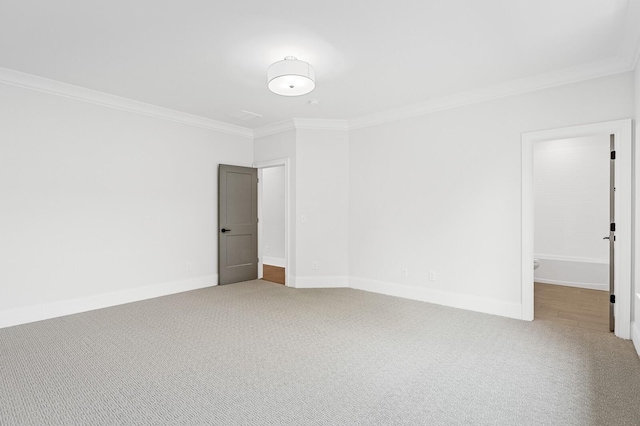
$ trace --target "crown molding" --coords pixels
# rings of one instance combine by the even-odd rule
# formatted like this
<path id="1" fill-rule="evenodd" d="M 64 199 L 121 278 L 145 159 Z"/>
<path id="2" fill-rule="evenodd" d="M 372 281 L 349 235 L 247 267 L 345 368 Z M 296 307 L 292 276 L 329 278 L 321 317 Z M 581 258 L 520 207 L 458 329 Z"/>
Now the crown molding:
<path id="1" fill-rule="evenodd" d="M 613 75 L 633 70 L 640 54 L 640 39 L 634 46 L 634 62 L 616 57 L 580 66 L 573 67 L 493 85 L 483 88 L 431 100 L 421 103 L 368 115 L 349 120 L 295 118 L 254 129 L 254 138 L 270 135 L 294 129 L 311 129 L 352 130 L 405 119 L 464 106 L 527 93 Z M 633 29 L 640 35 L 640 26 L 637 30 Z"/>
<path id="2" fill-rule="evenodd" d="M 222 122 L 146 103 L 101 92 L 45 78 L 5 68 L 0 68 L 0 82 L 11 85 L 56 95 L 111 108 L 198 127 L 199 127 L 248 138 L 254 137 L 251 129 Z"/>
<path id="3" fill-rule="evenodd" d="M 334 119 L 319 119 L 297 118 L 293 119 L 296 128 L 299 129 L 327 130 L 349 130 L 349 124 L 348 120 Z"/>
<path id="4" fill-rule="evenodd" d="M 253 137 L 254 139 L 263 137 L 291 130 L 295 130 L 296 128 L 295 124 L 293 119 L 288 119 L 282 121 L 270 124 L 253 129 Z"/>
<path id="5" fill-rule="evenodd" d="M 502 98 L 579 82 L 629 71 L 633 69 L 629 65 L 628 61 L 616 57 L 582 66 L 574 67 L 507 82 L 458 94 L 430 100 L 425 102 L 369 115 L 349 120 L 349 130 L 357 129 L 409 118 L 463 106 Z"/>
<path id="6" fill-rule="evenodd" d="M 349 130 L 348 120 L 332 119 L 320 119 L 298 118 L 293 118 L 260 127 L 253 129 L 253 137 L 258 138 L 297 129 L 326 130 L 341 130 L 345 131 Z"/>
<path id="7" fill-rule="evenodd" d="M 253 139 L 297 129 L 330 130 L 352 130 L 405 119 L 473 104 L 579 82 L 633 70 L 637 65 L 640 58 L 640 26 L 627 25 L 625 41 L 627 40 L 620 57 L 512 81 L 403 107 L 367 115 L 350 120 L 330 119 L 293 118 L 252 129 L 223 122 L 109 94 L 5 68 L 0 68 L 0 83 L 26 88 L 125 111 Z M 631 14 L 640 16 L 640 1 Z"/>

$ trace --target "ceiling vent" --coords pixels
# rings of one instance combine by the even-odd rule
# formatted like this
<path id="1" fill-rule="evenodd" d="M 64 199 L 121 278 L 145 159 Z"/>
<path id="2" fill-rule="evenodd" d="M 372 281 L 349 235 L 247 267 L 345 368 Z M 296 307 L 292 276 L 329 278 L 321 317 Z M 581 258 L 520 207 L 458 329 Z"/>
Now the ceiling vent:
<path id="1" fill-rule="evenodd" d="M 259 114 L 244 110 L 241 110 L 230 114 L 232 117 L 246 121 L 250 121 L 257 118 L 262 118 L 263 116 Z"/>

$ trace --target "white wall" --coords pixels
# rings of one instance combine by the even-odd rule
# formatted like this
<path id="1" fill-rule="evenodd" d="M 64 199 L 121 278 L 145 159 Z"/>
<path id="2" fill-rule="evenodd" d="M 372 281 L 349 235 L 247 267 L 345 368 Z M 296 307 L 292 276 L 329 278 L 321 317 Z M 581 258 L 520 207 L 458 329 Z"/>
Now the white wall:
<path id="1" fill-rule="evenodd" d="M 340 130 L 297 129 L 297 182 L 296 187 L 297 199 L 296 203 L 298 228 L 297 239 L 297 287 L 338 286 L 346 286 L 348 282 L 348 264 L 349 260 L 348 245 L 348 183 L 349 175 L 348 132 Z M 317 262 L 318 268 L 313 270 L 313 262 Z M 303 215 L 307 221 L 302 223 Z"/>
<path id="2" fill-rule="evenodd" d="M 536 281 L 540 282 L 604 290 L 608 290 L 609 243 L 602 238 L 609 235 L 609 190 L 610 144 L 609 135 L 603 134 L 589 137 L 537 142 L 533 144 L 534 169 L 535 241 L 535 257 L 541 259 L 541 265 L 535 272 Z"/>
<path id="3" fill-rule="evenodd" d="M 353 286 L 470 309 L 515 317 L 521 316 L 521 133 L 626 118 L 633 116 L 633 74 L 627 73 L 467 106 L 395 122 L 350 131 L 349 172 L 349 271 Z M 401 275 L 402 268 L 408 269 L 408 278 Z M 429 271 L 435 272 L 435 280 L 429 280 Z"/>
<path id="4" fill-rule="evenodd" d="M 277 266 L 284 266 L 285 256 L 285 179 L 284 166 L 266 168 L 262 170 L 262 217 L 260 218 L 262 229 L 262 239 L 261 244 L 264 251 L 264 259 L 265 263 Z"/>
<path id="5" fill-rule="evenodd" d="M 257 138 L 251 143 L 248 139 L 10 86 L 0 85 L 0 148 L 0 184 L 3 196 L 0 200 L 0 317 L 2 321 L 22 310 L 45 305 L 178 282 L 185 287 L 212 284 L 216 274 L 216 171 L 218 163 L 241 164 L 289 157 L 291 186 L 290 275 L 301 277 L 300 286 L 343 285 L 515 317 L 520 314 L 520 134 L 524 132 L 625 118 L 633 115 L 633 74 L 627 73 L 349 131 L 300 129 Z"/>
<path id="6" fill-rule="evenodd" d="M 251 165 L 253 154 L 250 139 L 154 118 L 0 83 L 0 213 L 0 326 L 15 323 L 18 317 L 26 321 L 88 307 L 124 302 L 160 293 L 217 284 L 217 163 Z M 109 302 L 99 296 L 110 292 Z"/>

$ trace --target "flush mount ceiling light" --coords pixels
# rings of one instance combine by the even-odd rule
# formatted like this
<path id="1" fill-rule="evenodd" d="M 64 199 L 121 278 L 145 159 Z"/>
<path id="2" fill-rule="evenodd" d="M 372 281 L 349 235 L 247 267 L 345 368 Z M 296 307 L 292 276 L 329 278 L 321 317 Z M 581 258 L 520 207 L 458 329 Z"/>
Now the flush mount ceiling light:
<path id="1" fill-rule="evenodd" d="M 271 91 L 277 94 L 285 96 L 298 96 L 306 94 L 315 89 L 315 73 L 313 67 L 307 62 L 297 60 L 297 58 L 292 56 L 287 56 L 284 60 L 273 63 L 268 70 L 268 86 Z"/>

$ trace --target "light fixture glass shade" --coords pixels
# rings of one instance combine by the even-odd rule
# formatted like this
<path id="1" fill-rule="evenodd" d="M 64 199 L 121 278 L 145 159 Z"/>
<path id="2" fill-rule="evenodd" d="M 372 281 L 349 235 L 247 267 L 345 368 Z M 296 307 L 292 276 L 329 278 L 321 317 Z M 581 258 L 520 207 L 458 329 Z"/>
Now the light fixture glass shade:
<path id="1" fill-rule="evenodd" d="M 295 57 L 289 56 L 283 60 L 273 63 L 268 70 L 268 86 L 271 91 L 277 94 L 285 96 L 298 96 L 306 94 L 315 89 L 315 73 L 313 67 L 306 62 L 297 60 Z"/>

